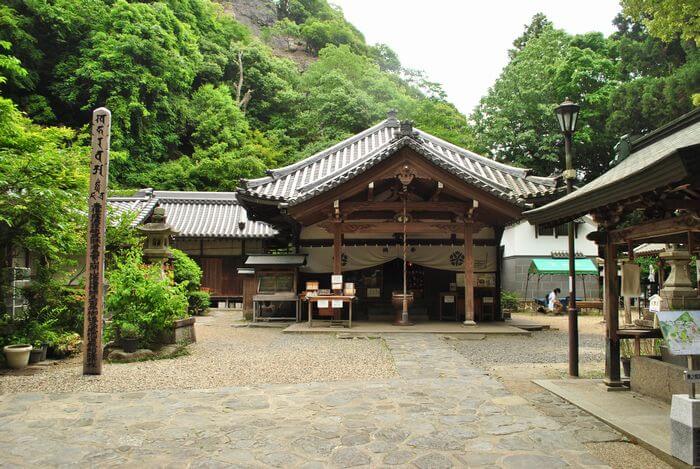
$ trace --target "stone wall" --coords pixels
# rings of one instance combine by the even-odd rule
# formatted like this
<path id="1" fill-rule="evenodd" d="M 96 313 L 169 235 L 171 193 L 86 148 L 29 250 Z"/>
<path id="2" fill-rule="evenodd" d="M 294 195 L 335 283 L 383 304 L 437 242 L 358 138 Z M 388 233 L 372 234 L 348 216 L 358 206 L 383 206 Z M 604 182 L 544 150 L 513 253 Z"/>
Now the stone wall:
<path id="1" fill-rule="evenodd" d="M 502 268 L 502 286 L 503 290 L 509 291 L 517 293 L 520 297 L 525 297 L 525 284 L 528 269 L 533 258 L 522 256 L 515 257 L 504 258 Z M 543 298 L 556 287 L 560 288 L 562 292 L 562 297 L 567 296 L 568 292 L 568 277 L 564 275 L 558 276 L 552 276 L 546 275 L 541 277 L 538 288 L 538 283 L 537 276 L 531 276 L 527 291 L 527 298 Z M 593 276 L 585 276 L 583 281 L 581 277 L 577 277 L 577 297 L 580 298 L 584 297 L 583 282 L 585 280 L 585 296 L 588 298 L 600 298 L 598 278 Z"/>
<path id="2" fill-rule="evenodd" d="M 630 383 L 632 391 L 637 392 L 671 403 L 673 394 L 688 394 L 688 387 L 685 383 L 683 373 L 686 368 L 659 360 L 643 356 L 641 357 L 632 357 L 631 362 Z"/>

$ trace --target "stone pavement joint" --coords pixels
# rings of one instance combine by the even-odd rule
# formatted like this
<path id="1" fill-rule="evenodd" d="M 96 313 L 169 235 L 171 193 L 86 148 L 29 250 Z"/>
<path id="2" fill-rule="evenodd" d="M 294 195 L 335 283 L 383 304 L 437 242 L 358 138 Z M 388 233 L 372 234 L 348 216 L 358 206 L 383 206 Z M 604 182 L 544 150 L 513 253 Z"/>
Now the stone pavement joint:
<path id="1" fill-rule="evenodd" d="M 0 396 L 0 447 L 4 465 L 34 466 L 88 465 L 92 466 L 247 467 L 362 467 L 409 466 L 421 468 L 478 467 L 528 468 L 533 467 L 603 467 L 568 430 L 523 399 L 510 393 L 495 379 L 471 365 L 448 342 L 432 334 L 405 334 L 385 335 L 385 341 L 395 360 L 400 377 L 382 380 L 246 386 L 209 390 L 157 390 L 134 393 L 12 394 Z"/>

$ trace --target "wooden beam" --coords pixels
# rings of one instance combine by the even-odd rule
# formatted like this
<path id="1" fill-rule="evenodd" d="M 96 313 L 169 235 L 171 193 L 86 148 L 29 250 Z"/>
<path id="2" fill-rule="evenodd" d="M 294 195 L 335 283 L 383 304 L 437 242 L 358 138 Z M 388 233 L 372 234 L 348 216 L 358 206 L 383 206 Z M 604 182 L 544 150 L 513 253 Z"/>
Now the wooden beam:
<path id="1" fill-rule="evenodd" d="M 620 349 L 619 340 L 617 336 L 617 331 L 619 327 L 619 304 L 617 278 L 617 246 L 608 238 L 605 247 L 604 279 L 605 283 L 606 355 L 605 378 L 605 383 L 610 386 L 617 387 L 621 386 L 620 373 Z"/>
<path id="2" fill-rule="evenodd" d="M 692 215 L 684 215 L 671 218 L 656 220 L 639 224 L 625 228 L 613 230 L 608 233 L 608 240 L 614 244 L 626 244 L 630 241 L 647 239 L 687 232 L 700 232 L 700 218 Z"/>
<path id="3" fill-rule="evenodd" d="M 361 233 L 390 234 L 403 232 L 403 224 L 398 222 L 380 222 L 376 223 L 366 222 L 343 222 L 340 229 L 342 233 Z M 463 230 L 463 225 L 459 223 L 437 222 L 413 222 L 406 225 L 406 231 L 410 234 L 448 234 L 457 233 Z M 336 223 L 321 223 L 318 225 L 330 233 L 334 233 L 335 228 L 331 227 Z M 472 225 L 476 225 L 480 228 L 482 224 L 477 224 L 472 221 Z"/>
<path id="4" fill-rule="evenodd" d="M 504 231 L 504 227 L 494 227 L 496 243 L 496 261 L 495 284 L 495 294 L 493 307 L 494 309 L 494 320 L 499 320 L 503 318 L 503 314 L 501 301 L 502 279 L 503 246 L 501 246 L 502 237 Z"/>
<path id="5" fill-rule="evenodd" d="M 403 203 L 400 201 L 365 201 L 361 202 L 343 202 L 341 208 L 342 213 L 346 216 L 354 212 L 361 211 L 391 211 L 398 212 L 403 209 Z M 463 215 L 472 205 L 467 202 L 450 202 L 428 201 L 410 201 L 408 204 L 408 210 L 412 212 L 415 211 L 428 211 L 451 212 Z"/>
<path id="6" fill-rule="evenodd" d="M 374 198 L 374 185 L 375 185 L 374 181 L 373 181 L 368 184 L 368 191 L 367 200 L 371 202 Z"/>

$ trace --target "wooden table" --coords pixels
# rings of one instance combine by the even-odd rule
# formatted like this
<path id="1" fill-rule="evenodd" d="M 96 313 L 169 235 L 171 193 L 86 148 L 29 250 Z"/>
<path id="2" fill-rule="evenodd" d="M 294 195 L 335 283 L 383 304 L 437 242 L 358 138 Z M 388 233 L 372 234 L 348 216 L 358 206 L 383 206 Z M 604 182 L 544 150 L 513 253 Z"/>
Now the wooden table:
<path id="1" fill-rule="evenodd" d="M 621 329 L 616 332 L 618 339 L 634 339 L 634 356 L 640 356 L 641 352 L 641 339 L 646 339 L 663 338 L 663 336 L 660 329 Z"/>
<path id="2" fill-rule="evenodd" d="M 332 301 L 340 301 L 344 304 L 347 303 L 349 307 L 349 311 L 348 328 L 352 328 L 352 303 L 356 296 L 340 295 L 324 295 L 322 296 L 306 296 L 304 300 L 308 301 L 308 319 L 309 327 L 313 327 L 313 322 L 312 318 L 313 314 L 313 303 L 317 303 L 320 301 L 328 301 L 329 306 L 332 305 Z"/>

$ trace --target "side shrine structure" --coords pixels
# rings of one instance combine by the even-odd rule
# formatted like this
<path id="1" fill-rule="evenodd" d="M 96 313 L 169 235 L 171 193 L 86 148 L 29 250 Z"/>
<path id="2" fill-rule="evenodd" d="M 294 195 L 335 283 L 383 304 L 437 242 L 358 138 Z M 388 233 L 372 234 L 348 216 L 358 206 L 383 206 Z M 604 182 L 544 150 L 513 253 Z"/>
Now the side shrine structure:
<path id="1" fill-rule="evenodd" d="M 292 253 L 307 256 L 295 279 L 300 291 L 310 284 L 322 291 L 332 289 L 332 276 L 342 275 L 342 281 L 353 287 L 355 316 L 377 320 L 391 313 L 391 301 L 400 291 L 411 296 L 410 315 L 417 319 L 473 321 L 501 320 L 501 240 L 505 227 L 521 219 L 524 211 L 552 200 L 563 194 L 561 179 L 531 176 L 529 170 L 506 165 L 454 145 L 413 127 L 410 122 L 400 122 L 392 111 L 388 119 L 319 153 L 286 167 L 269 171 L 265 178 L 242 180 L 236 198 L 246 209 L 250 219 L 272 225 L 287 242 Z"/>
<path id="2" fill-rule="evenodd" d="M 622 385 L 620 370 L 620 340 L 634 338 L 660 338 L 660 330 L 652 328 L 642 335 L 619 325 L 619 309 L 622 285 L 618 279 L 618 259 L 633 262 L 635 253 L 651 245 L 669 246 L 659 256 L 671 268 L 667 277 L 661 270 L 660 285 L 661 311 L 700 310 L 700 292 L 692 285 L 697 283 L 698 271 L 691 274 L 688 268 L 691 256 L 697 256 L 700 251 L 700 108 L 689 113 L 635 140 L 623 138 L 618 147 L 618 157 L 611 169 L 573 193 L 525 214 L 532 224 L 547 226 L 560 224 L 589 213 L 598 224 L 598 231 L 588 234 L 604 251 L 604 274 L 606 337 L 606 362 L 605 381 L 610 386 L 618 387 Z M 691 282 L 691 275 L 696 276 L 696 282 Z M 627 252 L 627 260 L 620 254 Z"/>

